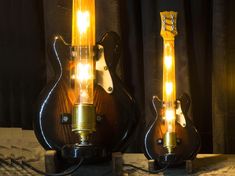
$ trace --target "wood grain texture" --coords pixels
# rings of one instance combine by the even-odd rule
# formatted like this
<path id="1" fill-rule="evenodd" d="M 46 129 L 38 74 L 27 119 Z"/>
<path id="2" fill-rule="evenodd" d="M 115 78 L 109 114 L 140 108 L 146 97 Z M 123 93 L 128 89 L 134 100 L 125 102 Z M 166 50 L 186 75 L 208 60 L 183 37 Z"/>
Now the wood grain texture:
<path id="1" fill-rule="evenodd" d="M 182 96 L 181 96 L 179 100 L 180 100 L 182 108 L 186 122 L 186 126 L 182 127 L 179 123 L 176 122 L 176 138 L 180 139 L 180 143 L 178 143 L 173 152 L 175 155 L 175 159 L 173 163 L 170 165 L 176 165 L 181 164 L 185 161 L 194 158 L 198 152 L 200 148 L 201 143 L 199 135 L 196 129 L 193 125 L 193 124 L 189 119 L 187 115 L 187 112 L 189 108 L 189 104 L 190 102 L 187 96 L 186 95 Z M 160 158 L 164 156 L 167 152 L 167 149 L 162 145 L 164 144 L 159 144 L 157 143 L 158 139 L 163 139 L 166 130 L 163 121 L 161 114 L 162 109 L 161 106 L 158 106 L 158 113 L 160 113 L 156 118 L 156 119 L 147 129 L 145 137 L 145 154 L 148 159 L 153 159 L 161 163 L 161 159 Z"/>
<path id="2" fill-rule="evenodd" d="M 120 54 L 120 40 L 117 34 L 113 32 L 109 32 L 103 36 L 102 40 L 99 42 L 104 48 L 105 59 L 112 78 L 114 89 L 112 93 L 108 94 L 103 88 L 98 85 L 94 85 L 94 104 L 96 111 L 96 115 L 102 116 L 102 120 L 96 122 L 96 132 L 93 134 L 91 143 L 105 149 L 109 154 L 113 151 L 122 150 L 125 148 L 129 137 L 134 129 L 136 122 L 135 107 L 135 103 L 133 99 L 127 91 L 116 74 L 115 70 Z M 37 115 L 35 121 L 34 120 L 35 133 L 39 141 L 45 149 L 53 149 L 59 151 L 65 144 L 74 144 L 79 142 L 79 136 L 72 132 L 71 124 L 61 124 L 60 118 L 63 113 L 67 113 L 71 114 L 73 106 L 73 89 L 70 88 L 69 71 L 69 47 L 65 46 L 64 47 L 61 41 L 58 45 L 59 50 L 57 60 L 53 62 L 56 75 L 50 84 L 49 83 L 42 93 L 38 105 Z"/>

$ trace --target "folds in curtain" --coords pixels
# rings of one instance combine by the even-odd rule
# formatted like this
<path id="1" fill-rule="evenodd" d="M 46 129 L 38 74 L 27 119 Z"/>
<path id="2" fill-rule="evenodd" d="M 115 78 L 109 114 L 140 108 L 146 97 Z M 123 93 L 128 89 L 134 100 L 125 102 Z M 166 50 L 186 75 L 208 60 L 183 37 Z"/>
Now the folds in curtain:
<path id="1" fill-rule="evenodd" d="M 0 126 L 9 127 L 21 127 L 27 129 L 32 129 L 32 122 L 34 115 L 33 105 L 40 91 L 44 85 L 46 79 L 44 53 L 44 37 L 42 9 L 42 2 L 37 0 L 27 1 L 19 1 L 9 0 L 9 1 L 0 1 L 0 26 L 1 24 L 0 31 L 1 35 L 0 44 Z"/>

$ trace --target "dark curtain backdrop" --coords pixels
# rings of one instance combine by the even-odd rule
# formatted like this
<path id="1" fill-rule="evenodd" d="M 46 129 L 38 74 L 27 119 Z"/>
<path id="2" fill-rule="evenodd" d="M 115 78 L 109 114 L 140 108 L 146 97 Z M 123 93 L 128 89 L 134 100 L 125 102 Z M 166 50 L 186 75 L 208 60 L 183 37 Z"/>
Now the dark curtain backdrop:
<path id="1" fill-rule="evenodd" d="M 152 95 L 162 96 L 162 39 L 160 35 L 160 11 L 169 10 L 174 10 L 178 12 L 178 35 L 175 42 L 176 60 L 177 96 L 186 91 L 191 97 L 192 101 L 190 116 L 202 137 L 202 145 L 201 152 L 207 153 L 216 152 L 231 153 L 235 152 L 235 129 L 233 125 L 235 121 L 235 83 L 234 79 L 235 57 L 234 29 L 235 29 L 233 8 L 235 4 L 232 0 L 225 1 L 221 0 L 134 0 L 96 0 L 97 27 L 97 41 L 107 31 L 115 31 L 121 36 L 123 47 L 122 56 L 117 69 L 117 73 L 135 98 L 138 106 L 139 120 L 130 150 L 137 151 L 142 151 L 142 140 L 145 128 L 154 118 L 155 114 L 151 105 Z M 32 130 L 32 122 L 35 102 L 39 93 L 54 74 L 51 64 L 53 57 L 51 46 L 54 34 L 62 34 L 66 40 L 70 42 L 71 18 L 71 2 L 67 0 L 5 0 L 0 2 L 0 107 L 0 126 L 5 127 L 20 127 Z"/>
<path id="2" fill-rule="evenodd" d="M 33 109 L 33 105 L 39 92 L 46 83 L 45 60 L 44 33 L 44 28 L 42 2 L 37 0 L 1 0 L 0 3 L 0 126 L 5 127 L 20 127 L 28 129 L 32 129 Z"/>

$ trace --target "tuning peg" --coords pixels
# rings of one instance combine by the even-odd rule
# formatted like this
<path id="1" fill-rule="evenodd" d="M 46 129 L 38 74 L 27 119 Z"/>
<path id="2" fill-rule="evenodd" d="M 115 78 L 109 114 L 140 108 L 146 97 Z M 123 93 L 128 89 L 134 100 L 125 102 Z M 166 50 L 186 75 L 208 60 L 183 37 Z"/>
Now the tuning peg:
<path id="1" fill-rule="evenodd" d="M 162 17 L 162 29 L 165 30 L 166 28 L 165 23 L 166 25 L 166 18 L 164 14 Z"/>
<path id="2" fill-rule="evenodd" d="M 166 18 L 164 14 L 162 17 L 162 21 L 165 25 L 166 21 Z"/>
<path id="3" fill-rule="evenodd" d="M 165 32 L 166 29 L 165 25 L 162 25 L 162 28 Z"/>

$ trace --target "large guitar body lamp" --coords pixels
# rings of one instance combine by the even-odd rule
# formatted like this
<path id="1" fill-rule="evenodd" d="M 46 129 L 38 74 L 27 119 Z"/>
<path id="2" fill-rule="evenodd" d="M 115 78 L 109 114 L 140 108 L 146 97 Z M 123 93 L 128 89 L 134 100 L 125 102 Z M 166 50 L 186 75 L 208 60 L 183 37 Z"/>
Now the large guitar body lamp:
<path id="1" fill-rule="evenodd" d="M 128 141 L 137 121 L 135 110 L 135 101 L 125 88 L 119 77 L 116 74 L 116 67 L 121 54 L 120 37 L 114 32 L 106 32 L 98 43 L 95 36 L 96 32 L 95 13 L 95 0 L 72 0 L 72 27 L 71 44 L 66 43 L 62 36 L 58 35 L 55 38 L 51 49 L 54 51 L 55 58 L 53 68 L 55 72 L 55 76 L 48 84 L 41 93 L 39 98 L 37 115 L 34 122 L 34 130 L 37 137 L 42 146 L 47 150 L 55 150 L 59 158 L 66 163 L 77 162 L 82 155 L 85 163 L 94 163 L 103 161 L 111 158 L 112 152 L 118 151 L 122 151 L 126 148 Z"/>

